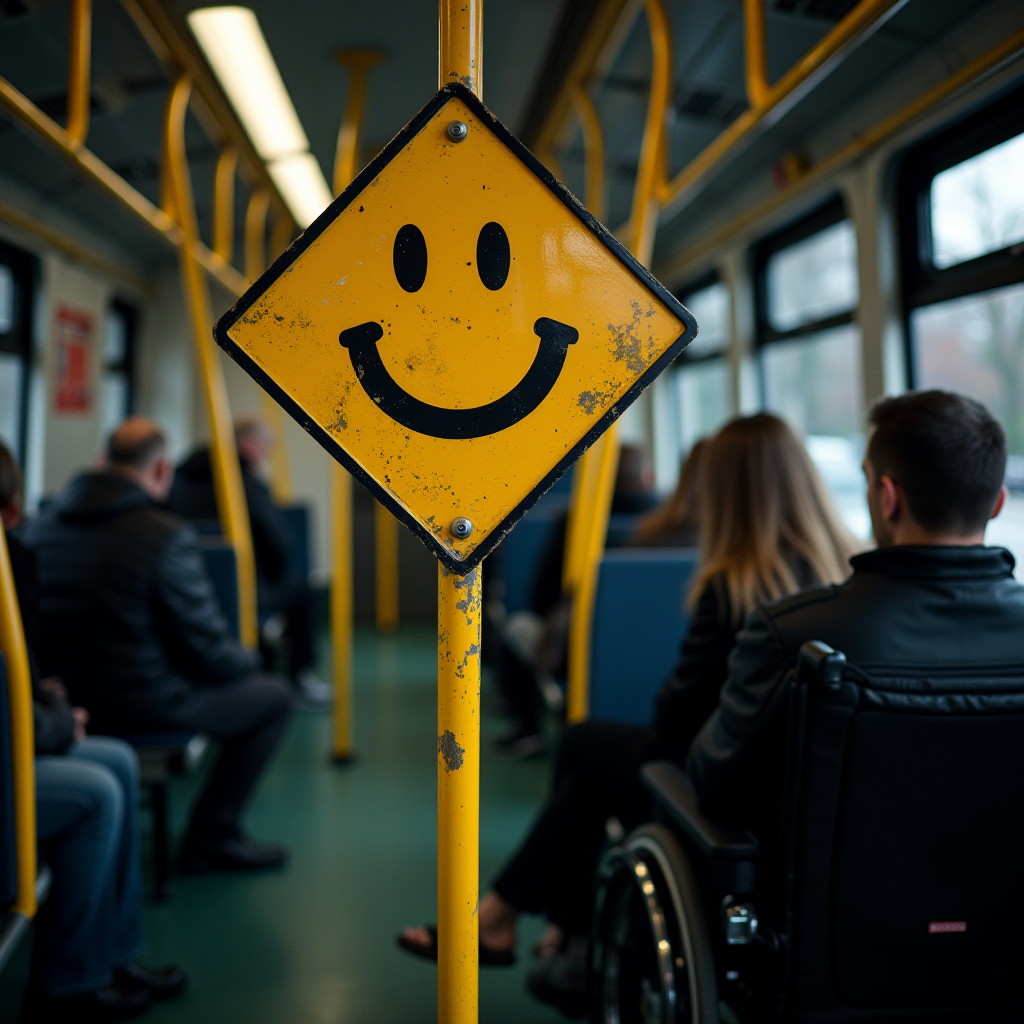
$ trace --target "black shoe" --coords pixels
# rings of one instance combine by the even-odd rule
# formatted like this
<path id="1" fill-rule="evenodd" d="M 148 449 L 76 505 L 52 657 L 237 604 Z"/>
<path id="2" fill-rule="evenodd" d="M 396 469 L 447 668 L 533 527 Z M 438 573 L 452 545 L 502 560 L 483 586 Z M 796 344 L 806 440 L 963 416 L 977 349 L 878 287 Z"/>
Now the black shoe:
<path id="1" fill-rule="evenodd" d="M 141 989 L 149 991 L 153 998 L 158 1001 L 168 1000 L 180 994 L 187 982 L 187 974 L 182 968 L 175 966 L 158 969 L 150 969 L 136 962 L 117 969 L 115 973 L 115 982 L 118 987 L 126 989 Z"/>
<path id="2" fill-rule="evenodd" d="M 116 984 L 88 992 L 65 997 L 30 996 L 26 1004 L 23 1020 L 38 1024 L 110 1024 L 135 1018 L 146 1012 L 152 1006 L 153 996 L 147 989 L 123 988 Z"/>
<path id="3" fill-rule="evenodd" d="M 565 1016 L 574 1019 L 582 1019 L 586 1016 L 588 996 L 587 983 L 587 967 L 589 952 L 589 939 L 585 936 L 568 936 L 557 951 L 539 961 L 529 973 L 527 986 L 530 993 L 539 1000 L 555 1007 Z"/>
<path id="4" fill-rule="evenodd" d="M 218 840 L 186 840 L 179 855 L 178 868 L 182 873 L 191 874 L 219 871 L 249 871 L 273 868 L 283 865 L 287 859 L 287 851 L 285 847 L 275 844 L 260 844 L 244 836 L 239 836 Z"/>

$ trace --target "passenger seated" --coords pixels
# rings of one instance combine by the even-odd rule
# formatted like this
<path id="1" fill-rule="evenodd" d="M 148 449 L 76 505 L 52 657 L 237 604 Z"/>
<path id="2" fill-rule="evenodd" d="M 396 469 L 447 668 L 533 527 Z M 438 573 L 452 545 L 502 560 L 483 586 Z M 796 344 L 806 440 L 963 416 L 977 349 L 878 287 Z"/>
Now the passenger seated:
<path id="1" fill-rule="evenodd" d="M 759 837 L 768 865 L 776 847 L 786 751 L 787 680 L 802 643 L 817 639 L 844 653 L 850 662 L 867 673 L 897 678 L 904 672 L 918 677 L 932 671 L 943 676 L 990 674 L 1020 675 L 1024 668 L 1024 588 L 1013 579 L 1014 559 L 1007 550 L 984 546 L 985 525 L 1004 507 L 1007 446 L 1003 429 L 981 403 L 952 393 L 925 391 L 884 399 L 873 408 L 864 469 L 868 484 L 868 504 L 878 549 L 853 557 L 853 575 L 842 585 L 820 588 L 755 608 L 738 635 L 720 703 L 694 741 L 686 763 L 703 808 L 713 816 L 745 825 Z"/>
<path id="2" fill-rule="evenodd" d="M 147 969 L 137 962 L 143 951 L 142 893 L 137 820 L 138 794 L 138 763 L 133 749 L 121 740 L 86 736 L 87 712 L 71 707 L 59 679 L 41 679 L 35 654 L 35 605 L 37 588 L 34 557 L 13 531 L 21 522 L 23 488 L 20 470 L 11 452 L 0 442 L 0 518 L 5 534 L 28 650 L 33 696 L 38 854 L 52 871 L 52 888 L 36 919 L 31 986 L 25 1019 L 33 1021 L 122 1021 L 143 1013 L 155 999 L 171 998 L 181 992 L 187 980 L 181 968 Z"/>
<path id="3" fill-rule="evenodd" d="M 274 434 L 258 416 L 243 416 L 235 422 L 235 435 L 252 534 L 257 577 L 258 608 L 261 619 L 281 617 L 284 621 L 284 635 L 288 644 L 289 673 L 296 691 L 304 704 L 321 709 L 332 701 L 332 688 L 317 678 L 313 670 L 314 645 L 313 595 L 307 580 L 290 572 L 289 563 L 292 544 L 287 525 L 268 488 L 259 474 L 274 445 Z M 177 467 L 168 502 L 171 511 L 190 520 L 218 520 L 218 511 L 209 448 L 205 446 L 195 451 Z"/>
<path id="4" fill-rule="evenodd" d="M 530 609 L 515 612 L 498 625 L 497 658 L 498 684 L 512 723 L 509 732 L 494 743 L 498 751 L 517 759 L 529 757 L 544 751 L 547 744 L 541 728 L 541 710 L 538 699 L 541 693 L 551 694 L 553 706 L 562 695 L 554 679 L 565 677 L 571 596 L 563 593 L 563 577 L 568 515 L 564 513 L 554 525 L 551 538 L 541 557 L 532 586 Z M 630 516 L 648 512 L 658 503 L 653 491 L 653 477 L 645 451 L 636 445 L 623 445 L 620 450 L 611 514 Z"/>
<path id="5" fill-rule="evenodd" d="M 678 482 L 674 492 L 664 503 L 638 522 L 628 542 L 628 547 L 673 548 L 693 548 L 699 546 L 700 514 L 700 477 L 708 443 L 705 438 L 696 442 L 682 461 Z"/>
<path id="6" fill-rule="evenodd" d="M 291 691 L 282 678 L 260 673 L 260 656 L 241 647 L 220 610 L 193 532 L 184 521 L 159 507 L 170 489 L 173 473 L 163 432 L 149 420 L 133 417 L 112 433 L 107 450 L 107 469 L 78 474 L 47 512 L 28 526 L 27 539 L 38 560 L 40 649 L 47 670 L 62 678 L 73 700 L 89 710 L 95 731 L 115 735 L 188 730 L 208 734 L 221 744 L 217 762 L 193 811 L 178 863 L 182 870 L 249 869 L 280 865 L 286 857 L 282 846 L 257 844 L 244 836 L 239 825 L 243 808 L 286 726 L 290 711 Z"/>
<path id="7" fill-rule="evenodd" d="M 677 667 L 659 694 L 653 729 L 592 720 L 566 730 L 555 768 L 553 794 L 522 845 L 507 864 L 479 906 L 481 964 L 513 963 L 519 913 L 545 914 L 552 925 L 540 949 L 546 955 L 531 976 L 531 990 L 538 998 L 577 1011 L 585 997 L 586 939 L 589 927 L 592 882 L 608 819 L 615 817 L 626 830 L 646 820 L 650 801 L 638 778 L 639 767 L 649 759 L 670 757 L 682 763 L 692 739 L 716 706 L 734 636 L 746 613 L 760 601 L 792 593 L 809 584 L 843 579 L 853 543 L 833 510 L 827 492 L 797 435 L 779 418 L 764 414 L 732 421 L 708 442 L 699 488 L 703 496 L 701 559 L 690 596 L 692 618 Z M 405 949 L 435 959 L 437 938 L 430 928 L 406 928 L 398 940 Z"/>

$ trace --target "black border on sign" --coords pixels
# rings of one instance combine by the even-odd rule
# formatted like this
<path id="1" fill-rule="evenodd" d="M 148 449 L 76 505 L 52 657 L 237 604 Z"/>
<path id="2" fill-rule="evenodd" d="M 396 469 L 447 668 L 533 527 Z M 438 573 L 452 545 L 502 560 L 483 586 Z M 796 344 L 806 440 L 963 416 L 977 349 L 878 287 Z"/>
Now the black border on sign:
<path id="1" fill-rule="evenodd" d="M 450 571 L 462 576 L 476 568 L 523 516 L 590 446 L 595 442 L 697 335 L 697 324 L 691 313 L 626 250 L 486 107 L 470 90 L 458 82 L 444 86 L 356 177 L 353 181 L 285 251 L 215 324 L 214 335 L 218 345 L 341 464 L 430 549 Z M 228 331 L 326 228 L 338 217 L 447 102 L 456 98 L 466 104 L 479 119 L 631 273 L 686 325 L 684 332 L 538 484 L 530 494 L 497 525 L 488 537 L 464 559 L 460 559 L 408 513 L 391 494 L 360 467 L 328 433 L 319 427 L 255 362 L 230 339 Z"/>

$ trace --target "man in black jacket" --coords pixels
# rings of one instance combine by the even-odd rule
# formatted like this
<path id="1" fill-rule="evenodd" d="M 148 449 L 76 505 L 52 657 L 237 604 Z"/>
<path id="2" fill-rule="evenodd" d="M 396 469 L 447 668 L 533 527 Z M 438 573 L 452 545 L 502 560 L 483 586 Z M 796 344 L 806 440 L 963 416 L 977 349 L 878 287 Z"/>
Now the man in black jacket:
<path id="1" fill-rule="evenodd" d="M 289 651 L 289 672 L 298 695 L 304 705 L 323 708 L 330 704 L 333 692 L 314 674 L 313 597 L 307 580 L 290 571 L 292 541 L 287 524 L 268 487 L 258 475 L 274 444 L 274 435 L 259 417 L 246 415 L 235 421 L 235 436 L 252 534 L 257 576 L 258 605 L 261 617 L 282 620 Z M 209 448 L 204 446 L 195 451 L 177 467 L 167 506 L 177 514 L 194 521 L 217 521 L 218 513 Z"/>
<path id="2" fill-rule="evenodd" d="M 948 392 L 926 391 L 883 400 L 874 407 L 864 469 L 868 483 L 868 502 L 878 548 L 852 558 L 853 574 L 843 585 L 814 588 L 754 610 L 738 636 L 718 707 L 691 746 L 686 766 L 707 812 L 748 825 L 771 850 L 775 848 L 784 772 L 787 679 L 803 642 L 818 639 L 845 653 L 850 662 L 870 674 L 962 670 L 965 674 L 1024 670 L 1024 588 L 1013 579 L 1014 559 L 1007 550 L 983 546 L 986 526 L 1005 504 L 1006 434 L 982 404 Z"/>
<path id="3" fill-rule="evenodd" d="M 94 731 L 116 735 L 189 729 L 210 734 L 222 745 L 217 764 L 194 810 L 179 862 L 183 870 L 245 869 L 279 865 L 285 858 L 283 847 L 258 844 L 245 837 L 238 825 L 244 805 L 283 732 L 290 712 L 290 691 L 281 678 L 259 674 L 259 655 L 241 648 L 219 608 L 192 530 L 184 521 L 160 508 L 174 477 L 162 431 L 150 421 L 135 417 L 123 423 L 109 439 L 106 470 L 85 472 L 74 478 L 52 508 L 29 526 L 26 539 L 37 555 L 39 582 L 39 641 L 45 670 L 62 678 L 74 702 L 88 709 Z"/>

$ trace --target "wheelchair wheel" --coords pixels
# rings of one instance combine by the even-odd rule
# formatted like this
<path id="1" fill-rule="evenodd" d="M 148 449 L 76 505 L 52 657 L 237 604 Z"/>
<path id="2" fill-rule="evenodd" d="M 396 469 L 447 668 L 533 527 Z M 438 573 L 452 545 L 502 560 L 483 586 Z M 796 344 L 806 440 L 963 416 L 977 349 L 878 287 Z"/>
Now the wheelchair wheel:
<path id="1" fill-rule="evenodd" d="M 671 831 L 660 825 L 648 824 L 631 833 L 623 844 L 608 851 L 599 870 L 591 958 L 591 1024 L 717 1024 L 719 1018 L 716 976 L 711 944 L 697 887 L 685 855 Z"/>

